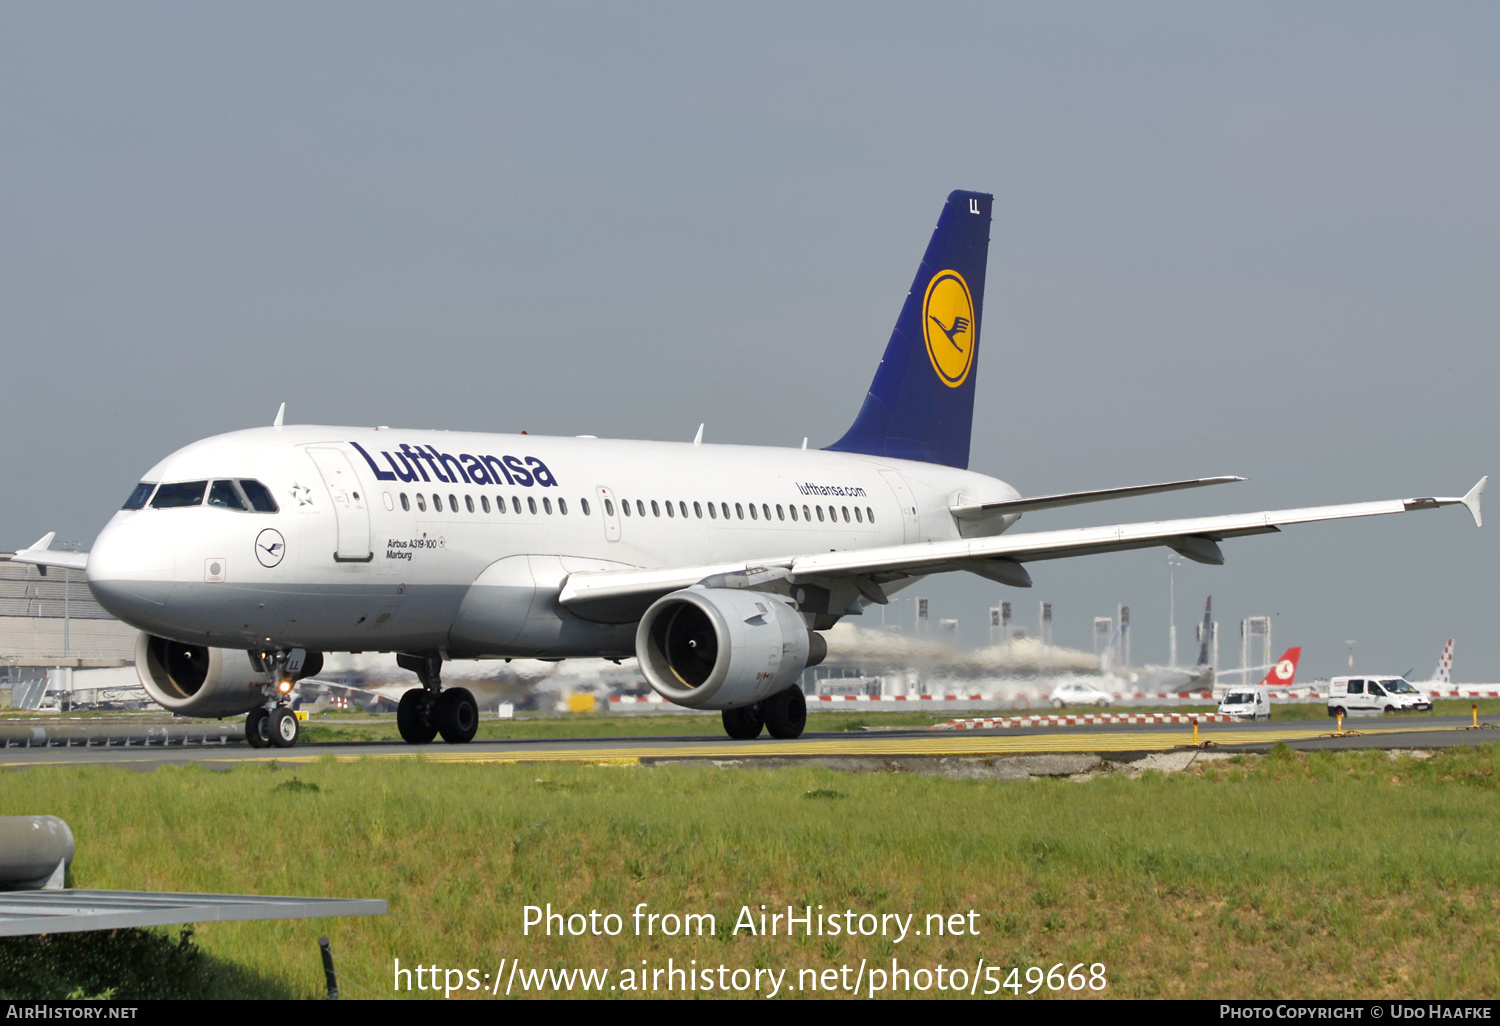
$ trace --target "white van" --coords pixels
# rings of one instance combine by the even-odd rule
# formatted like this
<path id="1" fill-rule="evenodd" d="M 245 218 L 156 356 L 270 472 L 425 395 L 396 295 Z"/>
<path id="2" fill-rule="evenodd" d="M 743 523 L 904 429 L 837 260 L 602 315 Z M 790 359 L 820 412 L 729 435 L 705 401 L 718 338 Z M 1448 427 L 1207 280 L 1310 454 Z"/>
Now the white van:
<path id="1" fill-rule="evenodd" d="M 1244 719 L 1270 719 L 1271 713 L 1268 691 L 1263 687 L 1252 687 L 1238 686 L 1231 689 L 1220 702 L 1217 710 L 1219 714 L 1232 716 Z"/>
<path id="2" fill-rule="evenodd" d="M 1431 698 L 1399 676 L 1349 676 L 1332 678 L 1329 688 L 1328 711 L 1330 716 L 1357 711 L 1392 712 L 1416 710 L 1425 711 L 1432 709 Z"/>

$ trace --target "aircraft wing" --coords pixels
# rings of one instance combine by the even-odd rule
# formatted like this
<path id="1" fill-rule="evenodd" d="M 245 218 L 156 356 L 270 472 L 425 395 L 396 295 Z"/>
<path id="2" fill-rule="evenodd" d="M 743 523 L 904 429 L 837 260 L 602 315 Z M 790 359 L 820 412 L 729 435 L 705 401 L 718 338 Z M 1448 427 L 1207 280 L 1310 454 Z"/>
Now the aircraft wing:
<path id="1" fill-rule="evenodd" d="M 961 569 L 1023 588 L 1031 583 L 1022 563 L 1157 546 L 1169 547 L 1196 561 L 1218 565 L 1225 560 L 1217 543 L 1226 538 L 1277 532 L 1287 525 L 1392 514 L 1459 504 L 1469 509 L 1477 525 L 1481 524 L 1480 496 L 1487 481 L 1485 477 L 1463 497 L 1426 497 L 995 536 L 796 555 L 728 564 L 581 572 L 568 575 L 559 597 L 560 604 L 587 618 L 592 613 L 612 617 L 643 608 L 658 597 L 718 575 L 763 569 L 766 580 L 788 578 L 794 583 L 841 578 L 852 579 L 859 592 L 872 602 L 885 602 L 881 582 Z M 755 587 L 757 574 L 739 584 Z"/>
<path id="2" fill-rule="evenodd" d="M 87 568 L 88 552 L 65 551 L 54 551 L 49 548 L 55 537 L 55 532 L 50 532 L 26 549 L 18 551 L 9 557 L 10 561 L 35 565 L 42 567 L 56 567 L 81 570 Z"/>

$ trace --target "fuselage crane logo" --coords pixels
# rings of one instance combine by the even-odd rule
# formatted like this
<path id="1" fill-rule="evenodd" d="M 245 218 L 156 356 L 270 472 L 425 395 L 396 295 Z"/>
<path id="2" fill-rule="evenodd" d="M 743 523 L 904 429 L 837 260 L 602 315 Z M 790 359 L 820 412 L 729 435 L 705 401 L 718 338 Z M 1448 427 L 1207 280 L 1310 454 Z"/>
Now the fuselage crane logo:
<path id="1" fill-rule="evenodd" d="M 269 568 L 275 568 L 282 560 L 285 553 L 285 545 L 284 538 L 278 530 L 268 528 L 261 531 L 255 541 L 255 555 L 262 566 Z"/>
<path id="2" fill-rule="evenodd" d="M 941 381 L 949 387 L 957 388 L 965 382 L 972 368 L 976 346 L 973 300 L 967 283 L 956 270 L 943 270 L 932 277 L 925 293 L 922 314 L 922 321 L 927 351 L 931 362 Z"/>

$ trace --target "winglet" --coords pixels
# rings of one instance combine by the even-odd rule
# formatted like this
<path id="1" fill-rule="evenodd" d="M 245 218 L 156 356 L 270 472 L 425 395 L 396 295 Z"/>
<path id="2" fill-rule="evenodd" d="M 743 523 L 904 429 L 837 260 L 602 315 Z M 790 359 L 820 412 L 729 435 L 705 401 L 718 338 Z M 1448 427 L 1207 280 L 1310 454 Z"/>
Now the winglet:
<path id="1" fill-rule="evenodd" d="M 272 426 L 279 429 L 283 426 L 283 422 L 286 404 L 283 401 L 280 405 Z"/>
<path id="2" fill-rule="evenodd" d="M 31 546 L 22 551 L 44 551 L 49 549 L 55 537 L 56 532 L 54 531 L 46 534 Z"/>
<path id="3" fill-rule="evenodd" d="M 1469 510 L 1475 521 L 1477 527 L 1482 527 L 1481 497 L 1488 479 L 1487 474 L 1477 482 L 1461 500 L 1463 505 Z"/>
<path id="4" fill-rule="evenodd" d="M 700 446 L 702 442 L 705 425 L 701 422 L 692 443 L 695 447 Z"/>

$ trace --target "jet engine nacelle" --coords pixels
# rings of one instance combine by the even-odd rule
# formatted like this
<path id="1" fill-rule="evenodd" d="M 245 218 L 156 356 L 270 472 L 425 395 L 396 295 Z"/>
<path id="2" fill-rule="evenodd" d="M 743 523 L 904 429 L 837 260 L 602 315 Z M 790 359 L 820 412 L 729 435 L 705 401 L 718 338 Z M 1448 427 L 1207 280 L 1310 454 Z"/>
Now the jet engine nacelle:
<path id="1" fill-rule="evenodd" d="M 244 713 L 265 703 L 266 697 L 262 689 L 267 682 L 267 675 L 255 665 L 246 651 L 189 645 L 142 632 L 136 645 L 136 669 L 142 685 L 153 700 L 176 715 L 220 717 Z"/>
<path id="2" fill-rule="evenodd" d="M 652 688 L 675 704 L 704 709 L 733 709 L 750 705 L 790 687 L 806 667 L 819 664 L 827 653 L 826 641 L 809 629 L 789 601 L 774 594 L 745 590 L 696 586 L 663 596 L 648 609 L 637 628 L 636 650 L 640 666 Z"/>

